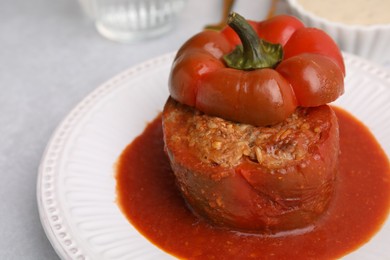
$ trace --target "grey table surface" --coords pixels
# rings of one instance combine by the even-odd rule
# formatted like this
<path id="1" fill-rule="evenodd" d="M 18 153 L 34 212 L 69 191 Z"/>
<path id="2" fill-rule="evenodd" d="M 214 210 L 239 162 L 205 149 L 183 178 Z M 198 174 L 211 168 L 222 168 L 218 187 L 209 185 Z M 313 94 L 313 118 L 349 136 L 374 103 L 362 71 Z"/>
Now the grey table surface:
<path id="1" fill-rule="evenodd" d="M 129 67 L 146 60 L 178 49 L 185 40 L 202 29 L 205 24 L 219 21 L 222 1 L 215 0 L 207 2 L 203 1 L 189 0 L 173 31 L 159 38 L 132 44 L 122 44 L 106 40 L 97 33 L 91 20 L 85 16 L 76 0 L 15 0 L 0 2 L 0 173 L 2 177 L 0 183 L 0 259 L 59 259 L 46 237 L 40 222 L 36 199 L 36 190 L 37 172 L 42 154 L 49 139 L 56 127 L 71 109 L 89 93 L 102 83 Z M 266 16 L 269 0 L 252 1 L 242 0 L 235 6 L 235 10 L 252 19 L 260 19 Z"/>
<path id="2" fill-rule="evenodd" d="M 72 108 L 84 97 L 102 83 L 129 67 L 146 60 L 176 50 L 189 37 L 202 29 L 205 24 L 219 21 L 222 0 L 205 1 L 189 0 L 174 29 L 162 37 L 143 42 L 131 44 L 122 44 L 106 40 L 97 33 L 92 22 L 82 12 L 76 0 L 14 0 L 0 2 L 0 173 L 2 177 L 0 187 L 0 259 L 59 259 L 46 237 L 40 222 L 36 199 L 36 190 L 37 172 L 42 154 L 49 139 L 56 127 Z M 240 0 L 234 9 L 250 19 L 262 19 L 267 15 L 269 0 Z M 276 13 L 288 11 L 282 1 Z"/>

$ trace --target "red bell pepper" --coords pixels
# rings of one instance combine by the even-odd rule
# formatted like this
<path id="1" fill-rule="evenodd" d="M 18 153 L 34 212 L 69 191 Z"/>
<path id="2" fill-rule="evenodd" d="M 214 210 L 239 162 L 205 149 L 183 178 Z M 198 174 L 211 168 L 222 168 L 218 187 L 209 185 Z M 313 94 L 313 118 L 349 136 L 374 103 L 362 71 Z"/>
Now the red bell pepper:
<path id="1" fill-rule="evenodd" d="M 215 31 L 203 31 L 189 39 L 179 50 L 174 60 L 169 81 L 169 88 L 171 96 L 179 102 L 194 107 L 203 112 L 229 120 L 260 126 L 271 125 L 282 121 L 292 114 L 297 106 L 317 106 L 331 102 L 338 98 L 344 91 L 344 80 L 345 69 L 343 59 L 339 49 L 333 40 L 323 31 L 313 28 L 307 28 L 297 19 L 291 16 L 281 15 L 262 22 L 248 22 L 238 14 L 234 13 L 229 16 L 228 27 L 219 32 Z"/>

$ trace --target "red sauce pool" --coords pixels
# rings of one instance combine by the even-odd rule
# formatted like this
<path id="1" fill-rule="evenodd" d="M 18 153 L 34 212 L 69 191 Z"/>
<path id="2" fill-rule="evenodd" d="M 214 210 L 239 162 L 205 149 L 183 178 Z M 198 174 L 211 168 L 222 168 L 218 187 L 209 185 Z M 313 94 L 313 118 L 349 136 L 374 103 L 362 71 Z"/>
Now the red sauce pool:
<path id="1" fill-rule="evenodd" d="M 338 258 L 356 249 L 370 239 L 380 228 L 388 216 L 390 205 L 390 167 L 388 158 L 368 129 L 345 111 L 335 108 L 340 128 L 340 170 L 335 194 L 328 210 L 322 218 L 307 229 L 278 234 L 274 236 L 268 236 L 245 234 L 214 227 L 193 215 L 186 205 L 175 185 L 174 177 L 163 149 L 164 145 L 162 136 L 161 117 L 158 117 L 146 127 L 145 131 L 128 146 L 120 157 L 117 175 L 117 192 L 119 205 L 130 222 L 146 237 L 157 246 L 176 257 L 190 259 L 297 259 L 321 259 Z"/>

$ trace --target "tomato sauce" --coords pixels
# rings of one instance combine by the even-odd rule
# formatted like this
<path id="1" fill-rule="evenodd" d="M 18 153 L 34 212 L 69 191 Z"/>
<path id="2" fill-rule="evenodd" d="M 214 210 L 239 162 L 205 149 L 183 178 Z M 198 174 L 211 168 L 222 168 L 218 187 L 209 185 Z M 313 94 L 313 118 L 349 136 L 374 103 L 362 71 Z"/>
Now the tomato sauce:
<path id="1" fill-rule="evenodd" d="M 190 259 L 319 259 L 338 258 L 349 253 L 365 243 L 378 231 L 388 216 L 390 205 L 390 168 L 388 158 L 368 129 L 345 111 L 335 108 L 340 128 L 340 165 L 335 194 L 327 211 L 318 221 L 305 229 L 279 233 L 272 236 L 264 236 L 260 234 L 247 234 L 212 226 L 192 213 L 176 188 L 173 174 L 165 154 L 160 116 L 148 125 L 143 133 L 126 148 L 119 160 L 117 176 L 117 190 L 119 206 L 130 222 L 146 237 L 157 246 L 176 257 Z"/>

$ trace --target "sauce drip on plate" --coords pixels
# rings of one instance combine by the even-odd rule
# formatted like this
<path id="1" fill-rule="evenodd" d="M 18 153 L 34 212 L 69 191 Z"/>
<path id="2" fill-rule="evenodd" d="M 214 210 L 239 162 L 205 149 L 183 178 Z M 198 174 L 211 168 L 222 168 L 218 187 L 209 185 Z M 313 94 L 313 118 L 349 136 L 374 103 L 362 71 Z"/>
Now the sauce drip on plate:
<path id="1" fill-rule="evenodd" d="M 123 212 L 131 223 L 146 237 L 153 243 L 165 251 L 177 257 L 191 259 L 252 259 L 270 258 L 279 259 L 290 259 L 294 257 L 320 259 L 338 258 L 356 249 L 368 241 L 381 227 L 388 215 L 390 204 L 390 168 L 388 158 L 368 129 L 346 112 L 338 108 L 334 108 L 339 121 L 340 133 L 340 165 L 335 194 L 327 211 L 320 220 L 303 229 L 267 236 L 256 234 L 247 234 L 214 227 L 193 214 L 186 205 L 175 185 L 175 180 L 165 153 L 160 116 L 148 125 L 143 133 L 126 148 L 119 160 L 117 176 L 117 186 L 118 202 Z"/>

